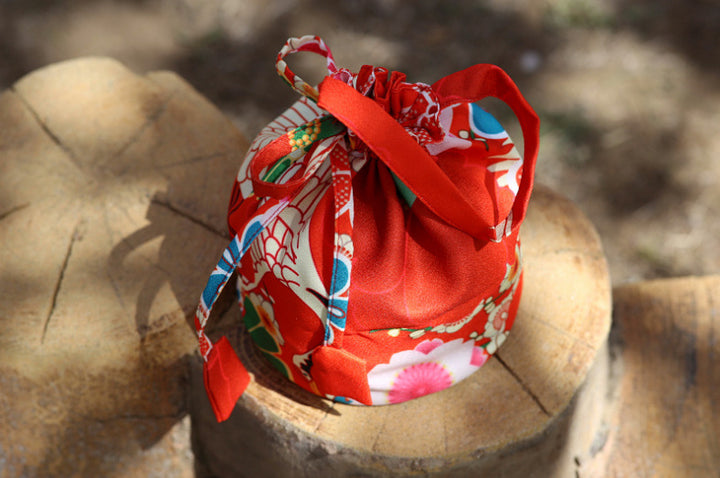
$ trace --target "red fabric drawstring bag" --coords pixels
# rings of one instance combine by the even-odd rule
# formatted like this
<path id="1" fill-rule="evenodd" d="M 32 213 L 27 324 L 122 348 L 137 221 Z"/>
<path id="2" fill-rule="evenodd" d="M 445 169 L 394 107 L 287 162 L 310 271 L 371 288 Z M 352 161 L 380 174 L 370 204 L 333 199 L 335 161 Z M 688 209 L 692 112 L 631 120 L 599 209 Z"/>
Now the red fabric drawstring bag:
<path id="1" fill-rule="evenodd" d="M 290 38 L 277 57 L 278 72 L 303 97 L 265 128 L 253 142 L 234 184 L 228 218 L 232 240 L 209 278 L 194 320 L 204 363 L 205 387 L 218 420 L 227 419 L 250 378 L 225 336 L 213 345 L 205 333 L 209 312 L 232 273 L 238 271 L 237 287 L 245 328 L 267 360 L 291 381 L 311 392 L 344 403 L 371 405 L 397 403 L 444 389 L 477 371 L 504 341 L 516 316 L 522 284 L 522 267 L 518 232 L 530 197 L 539 138 L 539 120 L 509 77 L 495 65 L 477 65 L 446 77 L 431 85 L 407 82 L 404 74 L 364 65 L 357 74 L 336 66 L 329 50 L 319 37 Z M 288 69 L 284 56 L 299 51 L 315 52 L 327 58 L 328 74 L 316 90 Z M 501 125 L 474 102 L 493 96 L 508 104 L 519 120 L 524 138 L 524 160 Z"/>

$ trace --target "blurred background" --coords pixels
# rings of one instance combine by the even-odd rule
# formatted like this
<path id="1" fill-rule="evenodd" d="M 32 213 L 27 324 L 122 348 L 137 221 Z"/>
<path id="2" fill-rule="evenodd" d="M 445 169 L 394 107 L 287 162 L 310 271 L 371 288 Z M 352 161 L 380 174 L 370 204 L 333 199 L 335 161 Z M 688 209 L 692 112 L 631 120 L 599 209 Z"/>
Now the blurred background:
<path id="1" fill-rule="evenodd" d="M 276 74 L 273 63 L 277 52 L 289 36 L 320 34 L 331 48 L 338 64 L 355 70 L 365 63 L 406 72 L 411 81 L 431 82 L 476 63 L 495 63 L 511 74 L 542 120 L 541 147 L 536 179 L 569 197 L 589 216 L 603 238 L 614 285 L 651 278 L 720 272 L 720 6 L 719 0 L 490 0 L 486 1 L 398 0 L 77 0 L 0 0 L 0 90 L 7 88 L 25 74 L 47 64 L 85 55 L 113 56 L 138 73 L 161 69 L 176 71 L 227 114 L 249 139 L 297 98 Z M 510 112 L 494 102 L 488 106 L 520 144 L 521 139 Z M 322 71 L 322 62 L 292 57 L 293 69 Z"/>

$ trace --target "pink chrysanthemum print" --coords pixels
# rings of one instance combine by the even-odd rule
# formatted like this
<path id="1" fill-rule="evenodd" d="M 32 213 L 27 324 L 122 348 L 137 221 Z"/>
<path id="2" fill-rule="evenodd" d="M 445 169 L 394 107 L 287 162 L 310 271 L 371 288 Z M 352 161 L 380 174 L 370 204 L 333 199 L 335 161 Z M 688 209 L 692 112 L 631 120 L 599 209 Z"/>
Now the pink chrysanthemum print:
<path id="1" fill-rule="evenodd" d="M 376 365 L 368 374 L 373 405 L 382 404 L 398 403 L 442 390 L 464 379 L 484 364 L 488 356 L 482 348 L 476 347 L 474 340 L 464 341 L 460 338 L 447 342 L 435 337 L 434 339 L 421 341 L 413 350 L 406 350 L 394 354 L 388 363 Z"/>
<path id="2" fill-rule="evenodd" d="M 393 384 L 393 388 L 389 392 L 388 397 L 389 403 L 399 403 L 442 390 L 452 385 L 452 379 L 450 374 L 443 365 L 435 362 L 424 362 L 409 367 L 402 370 Z"/>

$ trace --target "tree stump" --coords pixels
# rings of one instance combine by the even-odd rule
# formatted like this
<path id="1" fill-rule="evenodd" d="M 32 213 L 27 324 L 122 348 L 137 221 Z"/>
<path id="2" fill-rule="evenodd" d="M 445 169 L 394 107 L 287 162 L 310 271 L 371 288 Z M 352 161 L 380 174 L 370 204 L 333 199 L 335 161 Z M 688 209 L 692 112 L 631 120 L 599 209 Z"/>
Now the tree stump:
<path id="1" fill-rule="evenodd" d="M 226 244 L 225 212 L 231 185 L 247 144 L 223 115 L 176 75 L 164 71 L 137 77 L 112 59 L 91 58 L 56 64 L 29 74 L 0 97 L 0 362 L 0 477 L 31 476 L 194 476 L 186 396 L 189 355 L 195 353 L 196 343 L 188 322 L 209 272 Z"/>
<path id="2" fill-rule="evenodd" d="M 610 288 L 607 267 L 598 237 L 592 225 L 570 202 L 544 188 L 537 187 L 521 232 L 525 270 L 525 283 L 518 317 L 507 341 L 493 359 L 471 377 L 447 390 L 397 405 L 364 407 L 336 404 L 310 394 L 285 380 L 261 358 L 240 326 L 227 331 L 254 378 L 227 423 L 216 423 L 203 389 L 199 364 L 194 368 L 192 392 L 193 442 L 205 475 L 222 477 L 249 476 L 406 476 L 418 475 L 439 476 L 572 477 L 580 459 L 589 453 L 603 417 L 607 379 L 607 349 L 605 345 L 610 323 Z M 231 308 L 227 322 L 240 323 L 239 311 Z"/>
<path id="3" fill-rule="evenodd" d="M 596 449 L 580 467 L 580 476 L 605 477 L 703 478 L 720 475 L 720 367 L 718 363 L 720 328 L 720 275 L 660 280 L 622 286 L 614 289 L 615 324 L 611 344 L 616 353 L 613 394 L 606 411 L 607 425 L 603 447 Z"/>

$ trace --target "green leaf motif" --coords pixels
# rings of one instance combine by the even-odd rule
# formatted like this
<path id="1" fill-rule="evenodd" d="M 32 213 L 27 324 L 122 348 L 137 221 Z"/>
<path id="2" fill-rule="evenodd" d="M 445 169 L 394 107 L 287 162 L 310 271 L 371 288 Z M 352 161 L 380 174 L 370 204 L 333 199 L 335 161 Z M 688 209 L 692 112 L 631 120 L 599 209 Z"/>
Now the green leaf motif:
<path id="1" fill-rule="evenodd" d="M 263 325 L 257 310 L 250 300 L 246 297 L 244 300 L 244 306 L 245 312 L 243 317 L 243 321 L 249 334 L 258 347 L 264 351 L 272 353 L 278 353 L 280 350 L 275 338 L 267 331 Z"/>
<path id="2" fill-rule="evenodd" d="M 273 353 L 277 353 L 280 351 L 275 340 L 271 334 L 266 331 L 262 326 L 250 331 L 250 336 L 260 349 L 267 352 Z"/>
<path id="3" fill-rule="evenodd" d="M 283 374 L 286 378 L 290 379 L 289 371 L 284 363 L 276 357 L 268 353 L 262 353 L 267 361 L 275 368 Z"/>
<path id="4" fill-rule="evenodd" d="M 256 327 L 261 324 L 260 318 L 254 306 L 247 296 L 245 298 L 243 304 L 244 310 L 243 321 L 247 329 L 250 330 Z"/>

